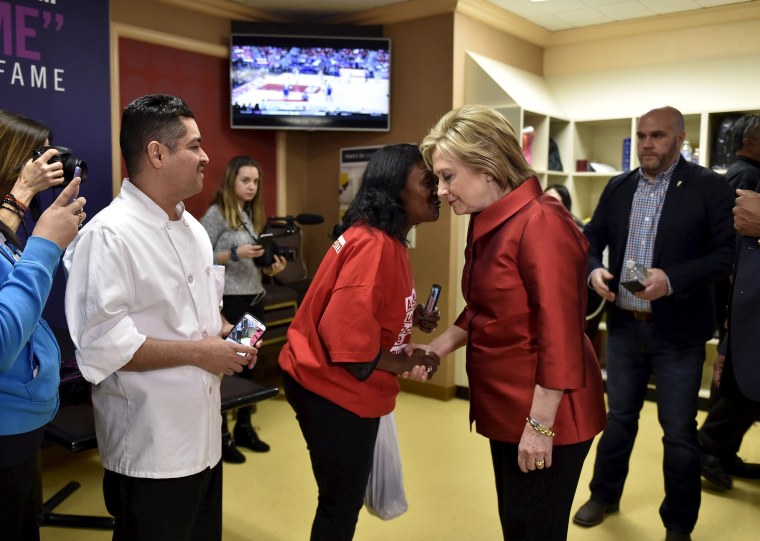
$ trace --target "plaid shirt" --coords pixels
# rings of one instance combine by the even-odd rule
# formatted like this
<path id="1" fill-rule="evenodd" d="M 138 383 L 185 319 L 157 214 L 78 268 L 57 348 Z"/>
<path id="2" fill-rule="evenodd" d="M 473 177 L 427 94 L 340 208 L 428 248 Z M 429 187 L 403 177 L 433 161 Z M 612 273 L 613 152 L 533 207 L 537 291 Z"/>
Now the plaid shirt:
<path id="1" fill-rule="evenodd" d="M 637 188 L 634 195 L 629 220 L 629 234 L 625 251 L 624 261 L 631 259 L 650 269 L 652 265 L 653 251 L 659 221 L 664 201 L 678 159 L 668 169 L 658 175 L 651 181 L 645 177 L 643 171 L 639 168 L 639 178 Z M 628 310 L 651 312 L 651 302 L 640 299 L 634 295 L 621 285 L 618 290 L 617 303 L 619 307 Z M 627 276 L 628 272 L 625 265 L 621 271 L 621 283 L 632 279 Z M 670 285 L 668 279 L 668 287 L 670 293 Z"/>

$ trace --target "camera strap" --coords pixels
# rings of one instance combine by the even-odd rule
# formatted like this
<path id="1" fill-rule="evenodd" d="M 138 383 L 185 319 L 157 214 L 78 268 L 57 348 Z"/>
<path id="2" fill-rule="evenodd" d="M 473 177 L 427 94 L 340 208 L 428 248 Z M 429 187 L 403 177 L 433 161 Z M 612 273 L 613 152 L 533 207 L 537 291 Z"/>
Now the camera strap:
<path id="1" fill-rule="evenodd" d="M 258 241 L 258 236 L 254 234 L 254 233 L 251 226 L 250 228 L 249 225 L 245 220 L 247 217 L 249 221 L 251 219 L 244 215 L 244 217 L 242 221 L 241 220 L 241 225 L 251 237 L 255 245 Z"/>
<path id="2" fill-rule="evenodd" d="M 11 264 L 11 265 L 15 266 L 15 263 L 19 261 L 21 257 L 21 252 L 14 246 L 7 242 L 7 240 L 4 234 L 0 233 L 0 251 L 3 255 Z"/>
<path id="3" fill-rule="evenodd" d="M 265 289 L 264 291 L 258 293 L 254 295 L 252 300 L 250 304 L 251 307 L 260 304 L 263 300 L 266 294 L 266 293 Z"/>

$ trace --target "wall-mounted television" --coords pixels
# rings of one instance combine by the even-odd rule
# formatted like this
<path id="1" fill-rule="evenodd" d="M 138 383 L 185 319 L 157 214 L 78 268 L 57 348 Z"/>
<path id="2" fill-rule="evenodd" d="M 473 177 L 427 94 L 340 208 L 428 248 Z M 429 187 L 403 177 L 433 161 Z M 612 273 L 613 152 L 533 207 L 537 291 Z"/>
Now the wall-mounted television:
<path id="1" fill-rule="evenodd" d="M 388 131 L 390 127 L 390 98 L 391 44 L 388 38 L 334 37 L 237 34 L 231 34 L 230 54 L 231 126 L 235 128 Z"/>

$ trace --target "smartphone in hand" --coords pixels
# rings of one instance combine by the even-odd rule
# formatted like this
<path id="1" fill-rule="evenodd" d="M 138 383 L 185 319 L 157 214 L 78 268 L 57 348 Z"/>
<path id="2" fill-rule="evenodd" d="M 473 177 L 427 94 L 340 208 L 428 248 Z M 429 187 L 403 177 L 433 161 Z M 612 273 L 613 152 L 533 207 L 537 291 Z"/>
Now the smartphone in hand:
<path id="1" fill-rule="evenodd" d="M 68 205 L 72 204 L 78 197 L 79 189 L 78 191 L 78 187 L 69 199 L 68 198 L 67 205 Z"/>
<path id="2" fill-rule="evenodd" d="M 622 286 L 632 293 L 636 293 L 645 289 L 645 286 L 636 280 L 621 282 Z"/>
<path id="3" fill-rule="evenodd" d="M 435 309 L 440 295 L 441 289 L 441 285 L 437 284 L 432 284 L 431 291 L 425 306 L 424 311 L 425 314 L 431 314 Z"/>
<path id="4" fill-rule="evenodd" d="M 240 319 L 232 329 L 226 339 L 232 342 L 236 342 L 248 346 L 254 346 L 266 330 L 266 326 L 249 313 L 244 313 Z M 246 355 L 242 352 L 238 352 L 239 355 Z"/>
<path id="5" fill-rule="evenodd" d="M 273 233 L 262 233 L 258 238 L 255 243 L 265 248 L 269 245 L 273 243 L 274 237 Z"/>

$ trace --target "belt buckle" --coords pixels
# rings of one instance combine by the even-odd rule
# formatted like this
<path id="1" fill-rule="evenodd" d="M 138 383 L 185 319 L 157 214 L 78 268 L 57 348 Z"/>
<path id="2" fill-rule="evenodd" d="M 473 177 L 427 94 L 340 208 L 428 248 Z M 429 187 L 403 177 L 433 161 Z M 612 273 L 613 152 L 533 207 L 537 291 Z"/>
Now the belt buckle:
<path id="1" fill-rule="evenodd" d="M 652 318 L 652 314 L 648 312 L 637 311 L 633 311 L 634 319 L 638 321 L 650 321 Z"/>

